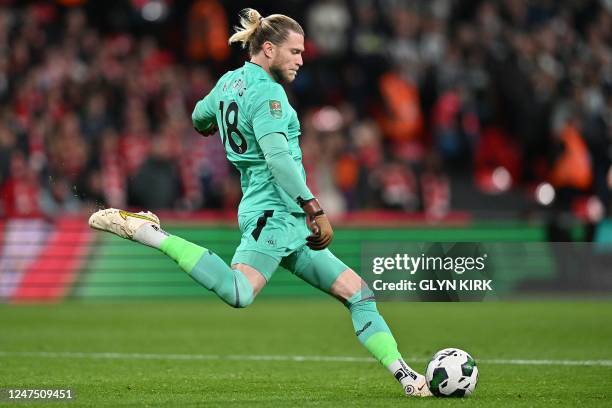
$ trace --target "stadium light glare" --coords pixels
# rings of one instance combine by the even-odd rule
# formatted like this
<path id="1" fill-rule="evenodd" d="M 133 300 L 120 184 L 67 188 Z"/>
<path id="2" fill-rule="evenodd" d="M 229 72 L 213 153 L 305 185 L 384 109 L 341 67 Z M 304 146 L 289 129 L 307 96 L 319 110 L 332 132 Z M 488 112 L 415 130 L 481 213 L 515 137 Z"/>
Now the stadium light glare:
<path id="1" fill-rule="evenodd" d="M 605 209 L 602 203 L 597 196 L 591 196 L 588 200 L 586 206 L 586 210 L 589 221 L 594 222 L 599 222 L 604 217 L 605 213 Z"/>
<path id="2" fill-rule="evenodd" d="M 536 189 L 535 195 L 537 200 L 539 204 L 546 206 L 550 205 L 554 201 L 555 197 L 555 188 L 549 183 L 545 182 L 538 185 Z"/>
<path id="3" fill-rule="evenodd" d="M 500 192 L 504 192 L 510 189 L 512 182 L 512 177 L 508 170 L 504 166 L 499 166 L 493 171 L 492 178 L 492 182 L 496 189 Z"/>
<path id="4" fill-rule="evenodd" d="M 332 106 L 325 106 L 318 111 L 314 114 L 312 119 L 313 125 L 317 131 L 324 132 L 334 132 L 339 130 L 343 125 L 343 120 L 342 115 L 339 110 Z"/>
<path id="5" fill-rule="evenodd" d="M 141 13 L 143 19 L 150 22 L 155 22 L 161 20 L 165 16 L 167 9 L 165 3 L 162 1 L 156 0 L 147 2 L 142 8 Z"/>

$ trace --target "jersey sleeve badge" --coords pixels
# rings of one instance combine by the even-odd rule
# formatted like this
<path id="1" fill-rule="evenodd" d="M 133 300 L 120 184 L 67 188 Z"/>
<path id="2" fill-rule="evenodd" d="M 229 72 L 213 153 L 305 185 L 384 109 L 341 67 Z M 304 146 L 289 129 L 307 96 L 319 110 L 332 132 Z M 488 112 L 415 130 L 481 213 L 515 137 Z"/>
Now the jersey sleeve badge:
<path id="1" fill-rule="evenodd" d="M 276 100 L 270 100 L 269 102 L 270 112 L 273 118 L 277 119 L 281 119 L 282 117 L 282 107 L 280 102 Z"/>

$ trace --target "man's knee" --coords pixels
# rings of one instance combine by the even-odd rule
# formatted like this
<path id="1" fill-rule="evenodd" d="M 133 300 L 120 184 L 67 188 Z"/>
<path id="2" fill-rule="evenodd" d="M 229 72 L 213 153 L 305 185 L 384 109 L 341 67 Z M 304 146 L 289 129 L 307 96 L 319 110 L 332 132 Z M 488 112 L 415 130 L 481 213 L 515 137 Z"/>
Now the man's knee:
<path id="1" fill-rule="evenodd" d="M 232 293 L 227 297 L 231 300 L 226 303 L 235 308 L 245 308 L 253 303 L 255 297 L 259 291 L 264 286 L 254 285 L 251 279 L 249 279 L 249 275 L 237 268 L 233 270 L 234 274 L 234 282 Z"/>
<path id="2" fill-rule="evenodd" d="M 255 298 L 251 291 L 250 295 L 247 293 L 243 293 L 242 296 L 238 295 L 236 296 L 235 301 L 231 304 L 229 305 L 235 308 L 245 308 L 252 304 Z"/>
<path id="3" fill-rule="evenodd" d="M 364 280 L 351 269 L 349 268 L 340 274 L 332 286 L 331 290 L 331 294 L 343 302 L 349 307 L 353 304 L 362 301 L 374 301 L 374 294 Z"/>
<path id="4" fill-rule="evenodd" d="M 252 266 L 241 263 L 236 264 L 232 264 L 232 268 L 243 275 L 243 276 L 250 284 L 253 294 L 252 299 L 263 289 L 267 282 L 263 274 Z"/>

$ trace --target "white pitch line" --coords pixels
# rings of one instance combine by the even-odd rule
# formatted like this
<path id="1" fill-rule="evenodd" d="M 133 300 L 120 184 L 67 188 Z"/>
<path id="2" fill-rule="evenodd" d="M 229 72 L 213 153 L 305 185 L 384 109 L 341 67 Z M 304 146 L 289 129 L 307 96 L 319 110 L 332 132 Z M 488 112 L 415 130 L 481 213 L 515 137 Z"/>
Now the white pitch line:
<path id="1" fill-rule="evenodd" d="M 502 365 L 506 364 L 513 365 L 549 365 L 572 366 L 612 366 L 612 360 L 540 360 L 518 359 L 486 359 L 477 361 L 488 364 L 498 364 Z"/>
<path id="2" fill-rule="evenodd" d="M 79 358 L 102 359 L 125 359 L 148 360 L 238 360 L 261 361 L 284 361 L 307 362 L 338 362 L 361 363 L 370 363 L 376 361 L 372 358 L 366 357 L 336 356 L 325 356 L 275 355 L 217 355 L 195 354 L 161 354 L 139 353 L 95 352 L 57 352 L 35 351 L 0 351 L 0 357 L 31 357 L 54 358 Z M 559 360 L 503 359 L 477 359 L 478 364 L 504 365 L 567 366 L 599 366 L 612 367 L 612 360 Z M 411 362 L 427 362 L 427 359 L 419 358 L 406 359 Z"/>

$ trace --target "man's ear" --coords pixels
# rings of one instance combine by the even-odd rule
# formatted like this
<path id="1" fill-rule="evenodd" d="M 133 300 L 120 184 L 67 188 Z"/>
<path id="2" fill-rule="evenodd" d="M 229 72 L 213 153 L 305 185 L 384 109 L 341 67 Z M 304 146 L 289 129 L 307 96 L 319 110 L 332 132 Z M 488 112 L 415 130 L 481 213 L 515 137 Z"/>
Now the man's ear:
<path id="1" fill-rule="evenodd" d="M 275 52 L 275 48 L 274 44 L 269 41 L 265 41 L 262 46 L 262 48 L 266 57 L 271 58 L 273 57 Z"/>

